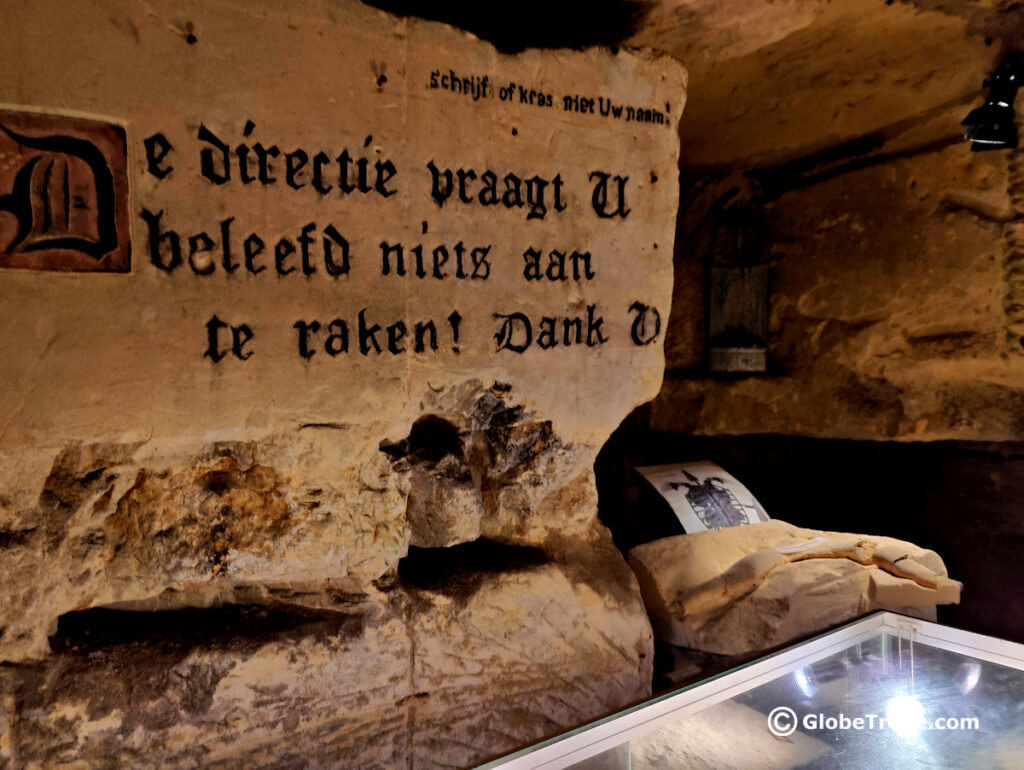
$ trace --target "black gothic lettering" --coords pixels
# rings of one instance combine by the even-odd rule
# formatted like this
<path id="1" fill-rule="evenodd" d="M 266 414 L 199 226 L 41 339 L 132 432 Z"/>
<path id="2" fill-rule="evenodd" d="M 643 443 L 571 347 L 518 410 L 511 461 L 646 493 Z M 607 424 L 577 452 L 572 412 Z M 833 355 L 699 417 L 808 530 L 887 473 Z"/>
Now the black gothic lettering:
<path id="1" fill-rule="evenodd" d="M 477 247 L 472 250 L 471 257 L 473 264 L 473 271 L 471 277 L 473 279 L 485 280 L 489 278 L 490 274 L 490 264 L 488 261 L 488 256 L 491 246 Z"/>
<path id="2" fill-rule="evenodd" d="M 387 198 L 396 193 L 397 190 L 387 189 L 387 183 L 396 175 L 397 170 L 394 164 L 391 160 L 375 162 L 376 176 L 376 180 L 374 186 L 374 190 L 383 197 Z"/>
<path id="3" fill-rule="evenodd" d="M 629 307 L 629 311 L 635 313 L 631 329 L 631 339 L 635 345 L 644 346 L 651 344 L 659 335 L 661 331 L 661 318 L 660 313 L 655 307 L 646 305 L 636 300 Z"/>
<path id="4" fill-rule="evenodd" d="M 261 266 L 257 268 L 253 267 L 255 258 L 264 251 L 265 244 L 260 237 L 254 234 L 250 234 L 243 243 L 243 250 L 245 263 L 248 271 L 254 275 L 265 270 L 265 266 Z"/>
<path id="5" fill-rule="evenodd" d="M 295 271 L 296 267 L 285 267 L 285 262 L 289 256 L 295 252 L 295 247 L 288 239 L 283 238 L 275 245 L 275 268 L 278 275 L 283 276 L 291 273 Z"/>
<path id="6" fill-rule="evenodd" d="M 253 351 L 244 352 L 244 348 L 253 337 L 253 331 L 247 324 L 232 327 L 232 352 L 235 357 L 241 360 L 247 360 L 253 355 Z"/>
<path id="7" fill-rule="evenodd" d="M 323 182 L 323 167 L 330 163 L 330 158 L 326 153 L 320 152 L 315 155 L 313 159 L 312 186 L 321 196 L 325 196 L 334 186 Z"/>
<path id="8" fill-rule="evenodd" d="M 389 275 L 392 269 L 390 256 L 394 253 L 395 257 L 394 270 L 397 275 L 401 276 L 405 275 L 404 256 L 402 243 L 392 245 L 383 240 L 380 245 L 382 256 L 382 275 Z"/>
<path id="9" fill-rule="evenodd" d="M 625 185 L 629 177 L 614 176 L 600 171 L 593 171 L 588 178 L 592 181 L 597 177 L 592 196 L 592 206 L 600 218 L 627 217 L 631 210 L 626 207 Z M 614 179 L 617 185 L 616 202 L 614 209 L 609 212 L 609 198 L 608 185 L 609 179 Z"/>
<path id="10" fill-rule="evenodd" d="M 300 245 L 300 258 L 303 275 L 309 276 L 317 270 L 310 262 L 310 246 L 314 240 L 308 235 L 316 229 L 315 223 L 309 223 L 302 227 L 297 239 Z"/>
<path id="11" fill-rule="evenodd" d="M 433 352 L 438 350 L 437 339 L 437 330 L 432 320 L 425 322 L 417 322 L 414 327 L 414 352 L 419 353 L 425 352 L 428 343 L 430 348 Z M 425 340 L 429 339 L 429 343 Z"/>
<path id="12" fill-rule="evenodd" d="M 338 156 L 337 160 L 339 167 L 339 177 L 338 184 L 341 191 L 346 194 L 351 193 L 357 188 L 349 180 L 349 169 L 352 159 L 347 149 Z"/>
<path id="13" fill-rule="evenodd" d="M 164 212 L 160 211 L 154 214 L 143 207 L 141 214 L 148 227 L 148 239 L 151 263 L 160 270 L 170 273 L 180 265 L 182 260 L 180 241 L 177 233 L 172 230 L 161 232 L 161 219 Z M 162 249 L 162 243 L 166 240 L 170 253 L 165 259 Z"/>
<path id="14" fill-rule="evenodd" d="M 473 199 L 466 192 L 466 181 L 476 179 L 476 173 L 471 170 L 459 169 L 457 173 L 459 182 L 459 199 L 464 203 L 472 203 Z"/>
<path id="15" fill-rule="evenodd" d="M 448 317 L 447 320 L 452 331 L 452 351 L 458 355 L 460 352 L 459 344 L 460 328 L 462 317 L 457 311 L 453 311 Z"/>
<path id="16" fill-rule="evenodd" d="M 447 262 L 449 258 L 448 250 L 442 245 L 433 250 L 433 277 L 440 280 L 445 278 L 447 274 L 441 269 Z"/>
<path id="17" fill-rule="evenodd" d="M 292 325 L 298 331 L 298 351 L 300 356 L 307 360 L 311 359 L 315 354 L 315 350 L 310 347 L 310 335 L 317 333 L 320 329 L 320 325 L 318 321 L 314 321 L 307 323 L 301 320 Z"/>
<path id="18" fill-rule="evenodd" d="M 582 320 L 578 318 L 567 318 L 563 320 L 563 344 L 567 346 L 575 344 L 581 344 L 583 340 Z"/>
<path id="19" fill-rule="evenodd" d="M 498 178 L 495 172 L 488 170 L 482 174 L 481 179 L 484 185 L 479 194 L 479 201 L 481 205 L 488 206 L 498 204 L 498 194 L 497 190 Z"/>
<path id="20" fill-rule="evenodd" d="M 467 275 L 464 269 L 464 264 L 463 260 L 465 255 L 465 248 L 463 243 L 460 241 L 455 244 L 454 250 L 456 255 L 456 278 L 463 279 L 467 277 Z"/>
<path id="21" fill-rule="evenodd" d="M 523 254 L 525 264 L 523 273 L 526 281 L 538 281 L 542 279 L 540 264 L 541 254 L 538 250 L 530 247 Z"/>
<path id="22" fill-rule="evenodd" d="M 157 133 L 144 140 L 147 163 L 147 171 L 156 178 L 161 180 L 165 178 L 173 171 L 173 167 L 169 165 L 163 165 L 164 160 L 173 147 L 162 133 Z"/>
<path id="23" fill-rule="evenodd" d="M 247 360 L 253 355 L 253 351 L 246 351 L 245 347 L 252 339 L 254 335 L 252 329 L 246 323 L 238 326 L 230 326 L 215 315 L 206 323 L 208 346 L 202 357 L 209 357 L 213 363 L 219 363 L 229 352 L 220 347 L 220 331 L 227 328 L 231 329 L 232 342 L 230 351 L 232 355 L 240 360 Z"/>
<path id="24" fill-rule="evenodd" d="M 403 321 L 397 321 L 387 327 L 386 331 L 387 335 L 387 345 L 389 352 L 396 355 L 405 351 L 402 341 L 407 333 L 407 328 Z"/>
<path id="25" fill-rule="evenodd" d="M 258 158 L 259 179 L 261 183 L 266 186 L 277 182 L 276 177 L 272 176 L 271 171 L 270 158 L 279 156 L 279 151 L 278 147 L 273 145 L 265 149 L 262 144 L 258 143 L 252 147 Z"/>
<path id="26" fill-rule="evenodd" d="M 526 193 L 529 210 L 527 214 L 527 219 L 543 219 L 547 212 L 547 210 L 544 200 L 544 191 L 549 183 L 538 175 L 526 180 Z"/>
<path id="27" fill-rule="evenodd" d="M 287 185 L 293 189 L 298 190 L 305 186 L 305 182 L 299 181 L 299 176 L 308 162 L 308 156 L 301 148 L 285 154 L 285 180 Z"/>
<path id="28" fill-rule="evenodd" d="M 501 320 L 501 324 L 494 336 L 497 346 L 496 351 L 507 350 L 521 354 L 529 347 L 533 340 L 532 326 L 528 317 L 522 313 L 516 312 L 509 314 L 494 313 L 493 318 Z"/>
<path id="29" fill-rule="evenodd" d="M 565 253 L 553 249 L 549 254 L 549 261 L 545 276 L 551 281 L 564 281 L 568 279 L 565 273 Z"/>
<path id="30" fill-rule="evenodd" d="M 505 191 L 502 197 L 502 202 L 506 208 L 520 208 L 524 205 L 523 202 L 520 188 L 521 182 L 520 178 L 514 174 L 510 173 L 504 177 Z"/>
<path id="31" fill-rule="evenodd" d="M 551 349 L 557 345 L 557 341 L 555 335 L 556 323 L 556 319 L 552 317 L 542 317 L 538 325 L 537 345 L 542 349 Z"/>
<path id="32" fill-rule="evenodd" d="M 579 252 L 574 250 L 570 257 L 573 267 L 573 279 L 578 282 L 582 279 L 593 280 L 596 276 L 591 267 L 591 256 L 589 252 Z M 583 262 L 583 271 L 580 270 L 580 262 Z"/>
<path id="33" fill-rule="evenodd" d="M 358 335 L 360 352 L 364 355 L 368 355 L 372 344 L 372 349 L 378 354 L 382 353 L 382 348 L 376 336 L 381 330 L 380 325 L 375 324 L 371 325 L 367 325 L 365 316 L 367 308 L 365 308 L 359 311 L 358 318 Z"/>
<path id="34" fill-rule="evenodd" d="M 230 165 L 229 147 L 201 123 L 197 135 L 198 139 L 210 145 L 202 149 L 200 154 L 201 166 L 201 175 L 209 181 L 217 185 L 224 185 L 230 178 Z"/>
<path id="35" fill-rule="evenodd" d="M 335 357 L 341 353 L 347 353 L 349 348 L 348 326 L 342 319 L 334 319 L 328 326 L 329 335 L 325 343 L 325 350 L 331 357 Z"/>
<path id="36" fill-rule="evenodd" d="M 327 225 L 323 232 L 324 262 L 327 273 L 333 277 L 349 274 L 349 243 L 336 229 L 333 225 Z M 333 248 L 336 244 L 340 250 L 340 262 L 335 259 Z"/>
<path id="37" fill-rule="evenodd" d="M 608 339 L 604 334 L 601 328 L 603 322 L 603 318 L 599 316 L 595 319 L 594 314 L 596 307 L 595 305 L 587 305 L 587 313 L 586 346 L 593 347 L 606 343 Z"/>
<path id="38" fill-rule="evenodd" d="M 210 358 L 213 363 L 217 363 L 227 354 L 219 347 L 219 334 L 220 330 L 229 326 L 214 315 L 206 324 L 208 339 L 208 346 L 206 351 L 202 356 Z"/>
<path id="39" fill-rule="evenodd" d="M 234 272 L 240 266 L 232 261 L 230 242 L 230 228 L 233 218 L 227 218 L 220 223 L 222 242 L 222 263 L 224 268 L 229 274 Z M 251 260 L 246 253 L 246 264 L 250 272 L 256 273 L 263 269 L 253 270 L 251 266 Z"/>
<path id="40" fill-rule="evenodd" d="M 446 169 L 443 173 L 444 182 L 441 181 L 442 174 L 432 160 L 427 163 L 427 167 L 431 174 L 431 195 L 438 206 L 443 207 L 444 203 L 452 194 L 454 184 L 452 172 Z"/>

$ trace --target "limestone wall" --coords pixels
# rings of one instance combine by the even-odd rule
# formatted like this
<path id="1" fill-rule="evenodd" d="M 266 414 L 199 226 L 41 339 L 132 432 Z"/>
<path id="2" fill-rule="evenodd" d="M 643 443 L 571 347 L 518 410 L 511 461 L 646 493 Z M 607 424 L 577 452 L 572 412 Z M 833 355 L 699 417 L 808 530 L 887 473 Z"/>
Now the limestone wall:
<path id="1" fill-rule="evenodd" d="M 1017 225 L 1017 154 L 972 154 L 965 143 L 919 149 L 908 157 L 888 156 L 785 192 L 766 206 L 770 263 L 769 371 L 764 375 L 735 381 L 706 379 L 703 373 L 703 311 L 699 308 L 702 266 L 690 256 L 680 258 L 675 310 L 668 341 L 670 376 L 652 411 L 652 425 L 663 430 L 703 433 L 777 433 L 837 438 L 920 440 L 1019 440 L 1024 433 L 1024 354 L 1020 322 L 1021 272 Z M 701 251 L 706 235 L 696 231 L 680 233 L 680 242 Z"/>
<path id="2" fill-rule="evenodd" d="M 1020 343 L 1019 157 L 1016 152 L 972 153 L 962 137 L 962 119 L 985 99 L 984 83 L 1007 52 L 1021 48 L 1021 10 L 1011 3 L 921 2 L 864 3 L 859 0 L 792 0 L 785 2 L 719 2 L 664 0 L 653 8 L 629 40 L 669 51 L 689 66 L 692 86 L 682 134 L 682 200 L 677 244 L 675 300 L 666 343 L 668 378 L 652 410 L 651 427 L 672 432 L 712 435 L 762 432 L 834 438 L 918 440 L 1014 440 L 1022 437 L 1023 348 Z M 709 379 L 704 364 L 705 267 L 709 254 L 709 210 L 728 193 L 732 204 L 750 203 L 765 215 L 769 263 L 769 372 L 739 381 Z"/>
<path id="3" fill-rule="evenodd" d="M 9 42 L 0 53 L 0 362 L 0 620 L 6 719 L 0 751 L 17 766 L 80 761 L 89 766 L 463 766 L 569 727 L 649 694 L 652 641 L 635 581 L 596 517 L 593 458 L 620 419 L 659 390 L 671 294 L 679 120 L 685 99 L 686 72 L 674 60 L 648 52 L 529 52 L 513 57 L 450 27 L 393 17 L 355 2 L 69 3 L 52 0 L 0 9 Z"/>

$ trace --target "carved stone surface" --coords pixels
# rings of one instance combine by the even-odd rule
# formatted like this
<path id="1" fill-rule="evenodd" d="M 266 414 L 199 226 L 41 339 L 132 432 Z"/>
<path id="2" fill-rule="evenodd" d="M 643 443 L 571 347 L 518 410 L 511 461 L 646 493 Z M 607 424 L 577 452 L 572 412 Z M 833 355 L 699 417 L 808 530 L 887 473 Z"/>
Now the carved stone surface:
<path id="1" fill-rule="evenodd" d="M 1024 362 L 1020 233 L 1017 223 L 1022 175 L 1018 153 L 971 153 L 964 144 L 947 149 L 888 160 L 785 191 L 765 210 L 771 256 L 769 339 L 770 376 L 716 382 L 702 377 L 698 370 L 704 354 L 699 305 L 702 281 L 699 254 L 710 245 L 707 229 L 696 224 L 726 183 L 707 194 L 684 214 L 680 240 L 693 249 L 677 260 L 676 313 L 666 345 L 669 368 L 686 374 L 669 380 L 652 407 L 651 426 L 662 431 L 706 434 L 773 433 L 831 438 L 920 441 L 941 440 L 996 441 L 1019 440 L 1024 434 Z M 960 124 L 965 106 L 944 111 L 946 127 Z"/>
<path id="2" fill-rule="evenodd" d="M 0 659 L 5 664 L 0 754 L 16 767 L 465 767 L 610 712 L 650 694 L 653 641 L 635 578 L 598 519 L 593 460 L 611 429 L 659 388 L 671 293 L 679 121 L 685 99 L 685 72 L 675 60 L 646 51 L 530 51 L 513 57 L 452 28 L 397 18 L 359 3 L 136 4 L 49 0 L 1 13 L 12 45 L 0 50 L 0 120 L 41 128 L 4 155 L 0 194 Z M 85 238 L 61 244 L 86 265 L 131 255 L 130 274 L 42 272 L 23 254 L 71 223 Z M 124 132 L 127 179 L 113 186 L 113 220 L 95 203 L 101 175 L 97 144 L 67 139 L 85 124 Z M 110 247 L 93 226 L 115 231 L 119 253 L 90 254 Z M 40 141 L 71 156 L 52 159 L 33 147 Z"/>
<path id="3" fill-rule="evenodd" d="M 343 767 L 364 768 L 468 766 L 642 698 L 651 687 L 652 639 L 634 595 L 606 591 L 602 578 L 549 558 L 540 550 L 472 545 L 470 553 L 417 557 L 404 578 L 362 598 L 337 592 L 309 596 L 277 595 L 272 608 L 252 606 L 156 613 L 122 613 L 100 610 L 69 618 L 55 639 L 56 653 L 47 663 L 6 668 L 4 752 L 26 766 L 80 762 L 89 767 Z M 610 542 L 597 532 L 590 546 L 607 556 Z M 319 602 L 318 610 L 298 605 Z"/>
<path id="4" fill-rule="evenodd" d="M 4 369 L 0 373 L 0 518 L 9 546 L 0 565 L 5 605 L 0 655 L 9 659 L 43 654 L 56 616 L 83 607 L 204 604 L 226 599 L 236 587 L 330 580 L 356 591 L 394 568 L 409 544 L 432 548 L 486 536 L 503 542 L 541 544 L 551 535 L 587 531 L 595 512 L 591 466 L 596 450 L 629 408 L 656 393 L 661 373 L 662 314 L 668 307 L 677 141 L 673 128 L 683 104 L 685 75 L 676 63 L 644 53 L 529 53 L 510 58 L 450 27 L 396 20 L 359 4 L 299 4 L 279 13 L 276 6 L 208 9 L 179 20 L 172 3 L 147 11 L 124 4 L 113 24 L 99 5 L 84 5 L 73 24 L 45 26 L 51 53 L 44 62 L 7 50 L 23 88 L 0 95 L 43 111 L 55 104 L 116 115 L 128 125 L 129 181 L 135 205 L 133 274 L 123 277 L 1 271 Z M 58 12 L 7 10 L 7 26 L 30 37 Z M 329 60 L 349 89 L 342 98 L 326 78 L 269 76 L 279 71 L 319 73 Z M 67 57 L 85 42 L 104 53 L 88 76 Z M 240 98 L 255 78 L 261 82 L 258 98 Z"/>
<path id="5" fill-rule="evenodd" d="M 962 139 L 962 119 L 985 99 L 984 83 L 1010 46 L 997 47 L 1018 16 L 999 3 L 985 8 L 969 2 L 866 4 L 857 0 L 806 0 L 739 2 L 732 0 L 660 0 L 630 40 L 673 53 L 686 63 L 700 91 L 681 126 L 684 176 L 673 314 L 666 343 L 668 379 L 650 414 L 653 430 L 709 435 L 766 433 L 865 440 L 940 441 L 1018 441 L 1024 438 L 1024 291 L 1021 230 L 1022 150 L 976 153 Z M 765 215 L 769 293 L 768 376 L 720 380 L 707 377 L 706 281 L 716 204 L 751 204 Z"/>
<path id="6" fill-rule="evenodd" d="M 660 387 L 678 187 L 678 127 L 687 78 L 678 62 L 648 51 L 530 51 L 514 57 L 444 25 L 399 19 L 356 2 L 205 4 L 102 2 L 45 2 L 2 10 L 11 45 L 0 51 L 2 116 L 44 114 L 51 139 L 83 117 L 125 129 L 127 191 L 115 192 L 119 244 L 132 243 L 129 275 L 0 269 L 0 661 L 15 664 L 7 747 L 22 757 L 94 764 L 304 764 L 372 766 L 468 764 L 616 708 L 649 693 L 651 641 L 636 582 L 597 519 L 593 459 L 616 424 Z M 51 231 L 50 203 L 92 199 L 77 165 L 66 190 L 36 183 L 1 190 L 0 255 L 18 248 L 8 211 Z M 38 159 L 11 152 L 14 177 Z"/>
<path id="7" fill-rule="evenodd" d="M 929 150 L 928 142 L 954 140 L 972 99 L 980 104 L 982 81 L 1001 56 L 991 45 L 1007 33 L 1016 18 L 1001 4 L 983 5 L 962 0 L 874 5 L 847 0 L 657 0 L 629 39 L 629 44 L 648 45 L 673 54 L 687 65 L 693 83 L 701 89 L 682 128 L 684 164 L 715 169 L 783 168 L 794 161 L 829 160 L 830 150 L 845 159 L 858 154 Z M 934 56 L 934 45 L 942 48 L 943 57 Z"/>
<path id="8" fill-rule="evenodd" d="M 959 602 L 961 584 L 948 578 L 943 562 L 935 552 L 892 538 L 804 529 L 776 520 L 665 538 L 631 549 L 629 559 L 639 581 L 657 638 L 670 644 L 729 655 L 769 649 L 839 624 L 875 609 L 890 609 L 934 619 L 935 605 Z"/>

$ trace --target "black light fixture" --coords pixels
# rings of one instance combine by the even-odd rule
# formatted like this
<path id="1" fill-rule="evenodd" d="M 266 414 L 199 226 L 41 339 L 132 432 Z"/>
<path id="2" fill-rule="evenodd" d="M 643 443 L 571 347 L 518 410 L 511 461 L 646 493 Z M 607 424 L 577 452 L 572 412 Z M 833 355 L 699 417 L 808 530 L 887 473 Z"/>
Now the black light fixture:
<path id="1" fill-rule="evenodd" d="M 972 151 L 1014 148 L 1018 146 L 1018 138 L 1014 118 L 1013 102 L 1024 75 L 1024 56 L 1018 52 L 1012 52 L 1003 59 L 990 80 L 985 80 L 982 86 L 990 88 L 987 99 L 982 106 L 971 111 L 961 123 L 965 126 L 964 138 L 972 142 Z"/>

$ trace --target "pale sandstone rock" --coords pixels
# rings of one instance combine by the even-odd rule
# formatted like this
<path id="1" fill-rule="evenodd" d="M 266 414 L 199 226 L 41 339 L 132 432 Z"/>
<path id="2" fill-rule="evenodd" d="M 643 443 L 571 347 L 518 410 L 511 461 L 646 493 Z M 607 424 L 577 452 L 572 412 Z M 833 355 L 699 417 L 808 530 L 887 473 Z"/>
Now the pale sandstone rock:
<path id="1" fill-rule="evenodd" d="M 3 644 L 9 658 L 46 654 L 46 639 L 63 613 L 95 606 L 136 606 L 147 602 L 155 608 L 209 605 L 231 600 L 234 591 L 260 584 L 277 587 L 322 583 L 355 593 L 396 565 L 408 547 L 402 474 L 392 475 L 386 457 L 371 457 L 354 484 L 334 485 L 330 475 L 289 481 L 275 467 L 287 467 L 284 455 L 318 452 L 316 439 L 298 442 L 289 438 L 239 444 L 223 444 L 158 458 L 125 444 L 81 445 L 66 450 L 55 461 L 37 505 L 20 515 L 45 525 L 27 526 L 8 546 L 0 563 L 3 614 L 6 628 Z"/>
<path id="2" fill-rule="evenodd" d="M 882 607 L 933 617 L 936 603 L 959 603 L 961 584 L 949 579 L 941 559 L 935 552 L 892 538 L 810 530 L 773 520 L 761 523 L 666 538 L 633 548 L 628 559 L 636 574 L 658 639 L 669 643 L 722 654 L 734 654 L 767 649 L 832 626 Z"/>
<path id="3" fill-rule="evenodd" d="M 869 596 L 873 604 L 886 607 L 927 607 L 936 605 L 960 603 L 961 583 L 941 577 L 934 588 L 925 587 L 914 581 L 902 578 L 882 570 L 872 570 L 870 574 L 871 580 Z"/>
<path id="4" fill-rule="evenodd" d="M 1020 281 L 1022 165 L 1011 153 L 973 153 L 959 143 L 944 150 L 906 157 L 887 147 L 879 151 L 894 158 L 785 192 L 765 211 L 772 261 L 768 354 L 778 376 L 716 381 L 691 374 L 704 358 L 701 268 L 711 241 L 697 223 L 715 195 L 684 213 L 679 242 L 688 244 L 686 258 L 678 259 L 673 319 L 666 345 L 668 367 L 687 374 L 669 379 L 651 408 L 650 426 L 659 431 L 711 435 L 764 433 L 863 440 L 938 441 L 1018 441 L 1024 436 L 1024 345 L 1024 284 Z M 964 117 L 966 105 L 943 112 L 944 135 Z M 953 201 L 943 199 L 951 191 L 966 191 Z M 1013 212 L 1014 220 L 1005 222 L 1005 209 Z"/>
<path id="5" fill-rule="evenodd" d="M 682 127 L 684 164 L 718 173 L 723 169 L 785 169 L 783 165 L 796 159 L 814 161 L 834 148 L 839 161 L 857 152 L 885 154 L 910 148 L 920 152 L 939 139 L 951 139 L 972 98 L 980 105 L 982 80 L 1000 58 L 986 42 L 986 36 L 998 40 L 1007 21 L 998 5 L 984 7 L 966 2 L 879 5 L 849 0 L 657 0 L 628 42 L 654 46 L 678 56 L 690 69 L 693 82 L 700 84 L 702 98 L 694 101 Z M 940 47 L 944 55 L 936 58 L 933 46 Z M 964 95 L 952 106 L 951 94 Z"/>
<path id="6" fill-rule="evenodd" d="M 0 194 L 31 205 L 0 214 L 0 661 L 7 663 L 9 722 L 0 749 L 27 766 L 452 766 L 476 762 L 638 700 L 650 691 L 652 641 L 635 579 L 597 520 L 593 462 L 612 429 L 661 385 L 678 186 L 678 127 L 687 77 L 679 63 L 648 51 L 530 51 L 513 57 L 445 25 L 399 19 L 356 2 L 147 3 L 45 0 L 1 11 L 11 45 L 0 49 L 0 126 L 16 121 L 27 142 L 3 131 Z M 40 155 L 39 135 L 68 134 L 59 146 L 81 151 L 82 120 L 103 125 L 120 258 L 131 256 L 129 273 L 102 254 L 97 264 L 52 245 L 36 265 L 12 228 L 31 215 L 31 239 L 52 228 L 55 202 L 67 210 L 62 226 L 92 238 L 108 220 L 99 202 L 103 176 L 81 157 Z M 271 615 L 255 625 L 231 619 L 262 607 Z M 69 168 L 67 193 L 49 176 Z"/>
<path id="7" fill-rule="evenodd" d="M 446 26 L 395 18 L 355 2 L 215 4 L 184 8 L 173 2 L 68 4 L 48 2 L 4 9 L 4 27 L 17 42 L 1 51 L 3 121 L 57 120 L 27 132 L 72 131 L 71 115 L 122 125 L 127 157 L 123 190 L 115 179 L 114 208 L 127 206 L 131 272 L 118 274 L 4 269 L 23 257 L 6 228 L 0 234 L 0 463 L 0 660 L 44 658 L 59 616 L 92 607 L 157 609 L 267 600 L 288 593 L 318 605 L 321 589 L 364 595 L 395 572 L 410 546 L 435 548 L 486 538 L 539 547 L 554 538 L 588 540 L 597 513 L 592 464 L 601 444 L 630 409 L 657 393 L 663 369 L 662 338 L 670 302 L 678 149 L 677 125 L 685 99 L 685 71 L 674 61 L 649 52 L 528 52 L 514 57 Z M 596 109 L 598 96 L 624 106 L 619 118 Z M 533 324 L 529 350 L 522 320 L 501 331 L 516 312 Z M 485 204 L 487 177 L 498 179 L 497 200 Z M 348 245 L 348 272 L 340 272 L 342 238 Z M 616 215 L 617 175 L 627 198 Z M 537 275 L 529 274 L 530 249 L 539 253 Z M 92 191 L 75 187 L 87 211 Z"/>
<path id="8" fill-rule="evenodd" d="M 325 608 L 313 610 L 285 606 L 149 615 L 106 613 L 87 635 L 65 631 L 52 662 L 6 669 L 5 718 L 18 724 L 1 743 L 25 765 L 62 766 L 78 762 L 87 767 L 340 767 L 367 768 L 468 766 L 637 701 L 649 692 L 654 645 L 635 591 L 605 591 L 604 580 L 525 548 L 523 555 L 500 549 L 485 556 L 490 568 L 454 569 L 437 555 L 405 579 L 355 603 L 350 597 L 321 595 Z M 597 532 L 593 550 L 601 552 L 612 546 Z M 129 628 L 123 624 L 140 621 L 151 628 Z"/>
<path id="9" fill-rule="evenodd" d="M 475 540 L 480 534 L 480 525 L 484 510 L 480 492 L 472 483 L 469 466 L 448 455 L 429 468 L 417 468 L 412 472 L 408 502 L 406 511 L 410 530 L 410 545 L 420 547 L 441 547 Z"/>

